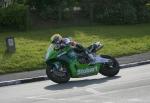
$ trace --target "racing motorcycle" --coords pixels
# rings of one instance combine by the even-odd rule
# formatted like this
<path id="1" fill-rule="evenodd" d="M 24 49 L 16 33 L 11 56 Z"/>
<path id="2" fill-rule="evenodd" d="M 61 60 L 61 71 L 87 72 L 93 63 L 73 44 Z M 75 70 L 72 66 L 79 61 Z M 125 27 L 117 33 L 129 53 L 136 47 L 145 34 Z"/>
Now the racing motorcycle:
<path id="1" fill-rule="evenodd" d="M 74 48 L 68 45 L 67 45 L 63 47 L 59 47 L 53 44 L 50 45 L 47 51 L 45 59 L 47 67 L 46 66 L 46 71 L 47 77 L 51 80 L 56 83 L 65 83 L 69 81 L 71 77 L 72 78 L 77 78 L 89 76 L 93 75 L 97 75 L 99 73 L 105 76 L 110 77 L 117 75 L 120 69 L 118 61 L 114 58 L 110 56 L 106 55 L 96 55 L 96 52 L 102 48 L 104 46 L 98 42 L 97 43 L 93 43 L 93 44 L 86 48 L 86 53 L 91 56 L 86 56 L 85 54 L 81 52 L 77 52 Z"/>

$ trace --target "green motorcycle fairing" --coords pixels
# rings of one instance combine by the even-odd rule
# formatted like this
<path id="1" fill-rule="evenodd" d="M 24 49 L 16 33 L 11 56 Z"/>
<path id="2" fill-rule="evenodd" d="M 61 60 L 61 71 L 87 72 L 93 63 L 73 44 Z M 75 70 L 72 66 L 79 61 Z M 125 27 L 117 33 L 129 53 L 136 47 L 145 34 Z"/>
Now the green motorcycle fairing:
<path id="1" fill-rule="evenodd" d="M 70 74 L 71 77 L 74 78 L 82 77 L 86 76 L 95 75 L 98 73 L 99 73 L 99 71 L 102 66 L 102 64 L 101 63 L 97 63 L 93 65 L 85 64 L 83 64 L 79 63 L 78 59 L 76 54 L 72 48 L 73 47 L 67 46 L 62 49 L 55 49 L 55 46 L 51 44 L 48 49 L 46 55 L 46 64 L 49 65 L 53 63 L 58 61 L 67 66 L 67 69 Z"/>

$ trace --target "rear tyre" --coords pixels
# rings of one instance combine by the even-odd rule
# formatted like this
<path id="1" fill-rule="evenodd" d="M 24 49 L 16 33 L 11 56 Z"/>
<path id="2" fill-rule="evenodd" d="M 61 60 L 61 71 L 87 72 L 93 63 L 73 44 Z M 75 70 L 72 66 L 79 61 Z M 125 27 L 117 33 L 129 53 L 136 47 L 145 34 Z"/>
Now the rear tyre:
<path id="1" fill-rule="evenodd" d="M 60 67 L 58 70 L 54 64 L 52 64 L 48 66 L 47 65 L 46 71 L 47 77 L 51 80 L 56 83 L 60 83 L 58 84 L 63 83 L 67 83 L 70 79 L 70 75 L 65 65 L 64 65 L 60 63 Z M 61 67 L 61 71 L 60 69 Z"/>
<path id="2" fill-rule="evenodd" d="M 100 70 L 99 72 L 103 75 L 105 76 L 112 77 L 118 74 L 120 70 L 120 67 L 118 61 L 114 58 L 110 56 L 106 55 L 101 55 L 101 57 L 108 59 L 110 59 L 111 63 L 109 63 L 103 64 L 103 66 Z"/>

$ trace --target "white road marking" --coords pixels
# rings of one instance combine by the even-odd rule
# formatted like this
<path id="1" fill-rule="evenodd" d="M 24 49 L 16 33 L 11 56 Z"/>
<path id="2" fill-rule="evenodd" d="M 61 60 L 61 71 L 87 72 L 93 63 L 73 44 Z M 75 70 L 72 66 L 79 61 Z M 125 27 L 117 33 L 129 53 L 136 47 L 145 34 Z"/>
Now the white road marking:
<path id="1" fill-rule="evenodd" d="M 73 87 L 73 89 L 79 89 L 77 87 Z"/>
<path id="2" fill-rule="evenodd" d="M 143 100 L 136 98 L 130 98 L 132 99 L 128 99 L 128 101 L 135 102 L 141 102 Z"/>
<path id="3" fill-rule="evenodd" d="M 92 88 L 87 88 L 84 90 L 93 94 L 97 94 L 95 95 L 100 94 L 101 94 L 101 93 Z"/>
<path id="4" fill-rule="evenodd" d="M 27 97 L 27 99 L 42 100 L 46 100 L 57 101 L 74 101 L 72 100 L 77 101 L 79 101 L 82 102 L 80 101 L 87 102 L 87 100 L 74 99 L 69 99 L 71 98 L 67 99 L 61 99 L 49 98 L 43 98 L 31 97 Z M 88 101 L 92 101 L 94 100 L 90 100 Z"/>
<path id="5" fill-rule="evenodd" d="M 84 100 L 84 102 L 93 102 L 94 103 L 96 101 L 94 100 Z"/>
<path id="6" fill-rule="evenodd" d="M 91 94 L 91 95 L 95 94 L 93 95 L 101 95 L 101 97 L 105 98 L 109 98 L 110 99 L 111 98 L 112 100 L 112 97 L 102 96 L 103 93 L 102 93 L 98 91 L 93 88 L 88 88 L 84 90 L 93 94 Z M 84 97 L 89 96 L 87 95 L 83 96 L 82 97 Z M 78 97 L 80 98 L 82 96 Z"/>
<path id="7" fill-rule="evenodd" d="M 27 99 L 34 99 L 45 100 L 46 100 L 51 98 L 43 98 L 31 97 L 27 97 Z"/>

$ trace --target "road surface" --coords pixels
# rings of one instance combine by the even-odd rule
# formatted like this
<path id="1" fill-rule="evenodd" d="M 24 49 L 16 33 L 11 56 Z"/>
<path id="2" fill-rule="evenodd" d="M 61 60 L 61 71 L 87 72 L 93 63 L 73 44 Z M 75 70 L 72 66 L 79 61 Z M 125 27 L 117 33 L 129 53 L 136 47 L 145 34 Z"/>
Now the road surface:
<path id="1" fill-rule="evenodd" d="M 57 84 L 52 82 L 48 80 L 46 81 L 30 83 L 26 84 L 16 85 L 10 86 L 0 87 L 0 103 L 150 103 L 150 63 L 149 65 L 145 65 L 131 68 L 121 69 L 120 73 L 117 76 L 110 78 L 105 77 L 101 75 L 99 75 L 83 78 L 73 79 L 69 82 L 65 84 Z"/>

